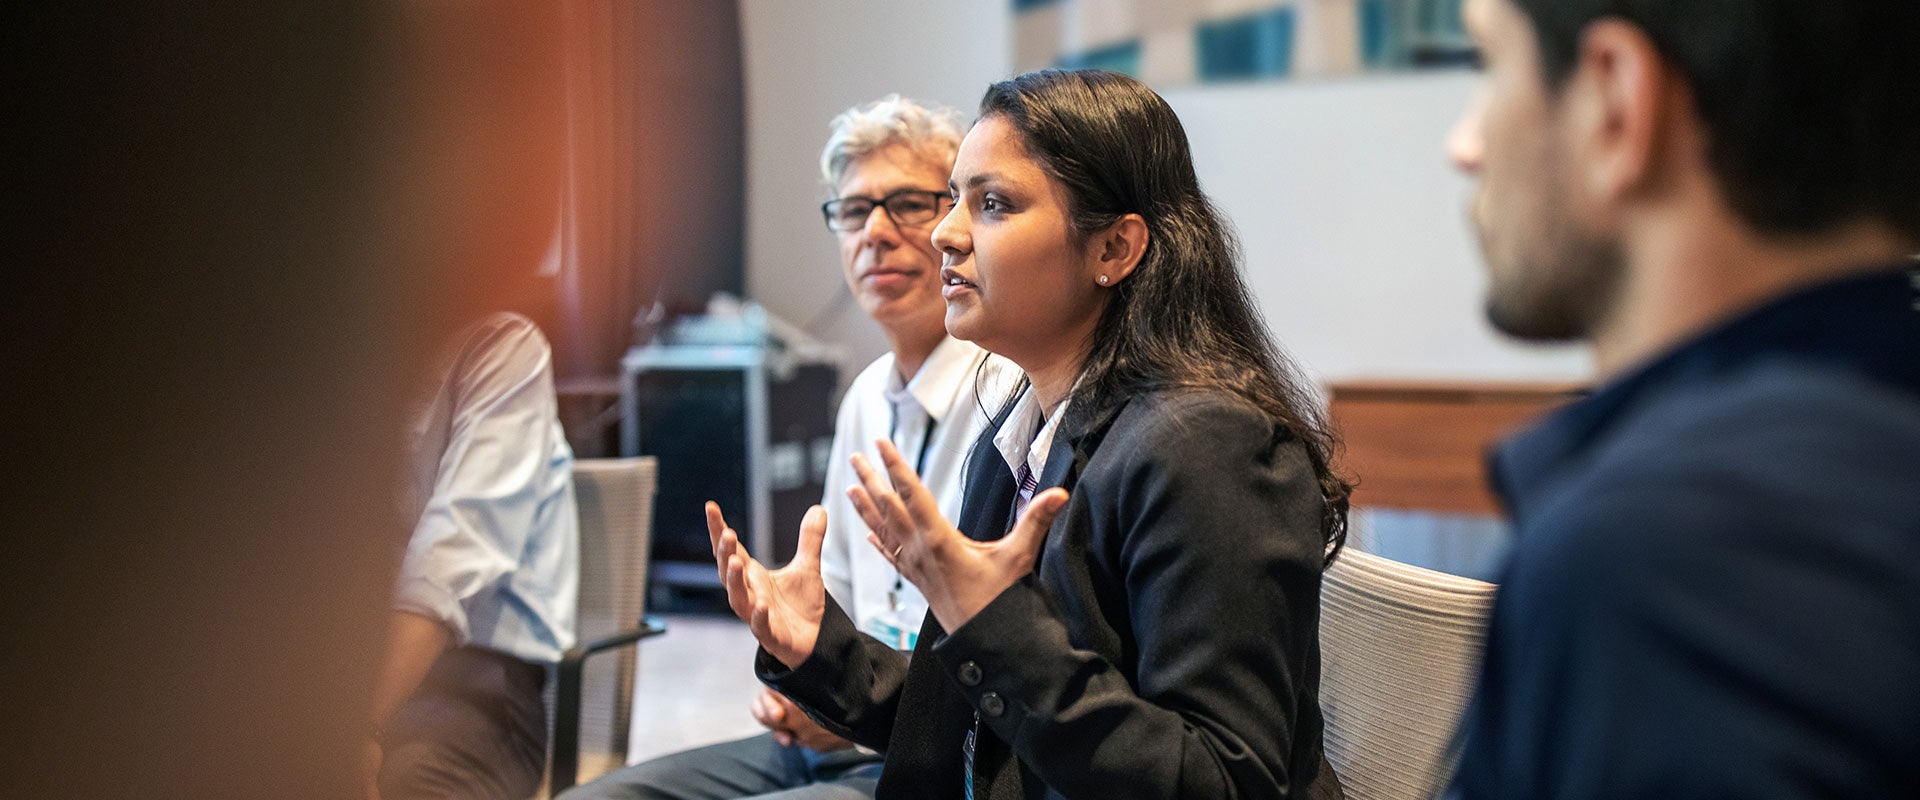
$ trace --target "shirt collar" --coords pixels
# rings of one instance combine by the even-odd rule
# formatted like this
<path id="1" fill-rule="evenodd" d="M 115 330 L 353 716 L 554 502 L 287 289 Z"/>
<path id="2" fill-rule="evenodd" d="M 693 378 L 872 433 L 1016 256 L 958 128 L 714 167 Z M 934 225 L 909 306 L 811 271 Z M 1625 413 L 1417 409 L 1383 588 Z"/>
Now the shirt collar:
<path id="1" fill-rule="evenodd" d="M 910 380 L 903 381 L 894 361 L 890 361 L 884 391 L 887 400 L 896 406 L 910 399 L 936 421 L 944 419 L 955 401 L 963 384 L 973 376 L 975 366 L 985 353 L 976 346 L 945 336 Z"/>
<path id="2" fill-rule="evenodd" d="M 1053 439 L 1071 401 L 1062 402 L 1050 415 L 1043 416 L 1043 409 L 1035 391 L 1029 386 L 1017 400 L 993 439 L 995 447 L 1002 455 L 1009 469 L 1017 473 L 1021 465 L 1025 464 L 1036 478 L 1042 473 L 1051 449 Z"/>
<path id="3" fill-rule="evenodd" d="M 1676 347 L 1557 412 L 1532 429 L 1508 439 L 1489 457 L 1492 483 L 1517 523 L 1527 498 L 1536 495 L 1558 470 L 1594 445 L 1644 400 L 1694 384 L 1714 381 L 1734 369 L 1762 359 L 1783 358 L 1811 361 L 1852 369 L 1889 384 L 1920 393 L 1920 264 L 1908 258 L 1889 268 L 1812 287 L 1765 304 Z"/>

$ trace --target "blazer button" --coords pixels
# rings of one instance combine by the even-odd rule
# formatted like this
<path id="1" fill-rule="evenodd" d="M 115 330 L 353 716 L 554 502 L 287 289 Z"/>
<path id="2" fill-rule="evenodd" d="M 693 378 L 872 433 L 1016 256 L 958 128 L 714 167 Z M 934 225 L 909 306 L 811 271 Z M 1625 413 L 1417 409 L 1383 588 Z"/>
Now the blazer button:
<path id="1" fill-rule="evenodd" d="M 963 685 L 971 687 L 979 685 L 984 677 L 981 670 L 975 661 L 966 661 L 958 669 L 958 679 Z"/>
<path id="2" fill-rule="evenodd" d="M 997 717 L 1003 714 L 1005 710 L 1005 704 L 1001 697 L 995 692 L 988 692 L 981 696 L 980 704 L 982 711 L 990 716 Z"/>

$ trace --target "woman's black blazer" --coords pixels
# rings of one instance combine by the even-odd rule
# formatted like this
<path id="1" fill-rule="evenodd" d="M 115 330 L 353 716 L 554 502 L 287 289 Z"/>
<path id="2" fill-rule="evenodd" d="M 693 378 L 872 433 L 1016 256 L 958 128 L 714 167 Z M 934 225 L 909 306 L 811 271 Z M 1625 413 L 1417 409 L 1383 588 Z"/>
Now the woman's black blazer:
<path id="1" fill-rule="evenodd" d="M 1055 438 L 1039 486 L 1066 486 L 1072 497 L 1051 528 L 1035 572 L 1005 591 L 958 631 L 945 632 L 929 613 L 911 661 L 857 630 L 831 597 L 813 657 L 791 671 L 761 650 L 756 664 L 762 680 L 795 700 L 832 731 L 886 753 L 879 798 L 958 798 L 964 796 L 963 747 L 978 714 L 979 730 L 974 769 L 976 798 L 1339 798 L 1338 781 L 1322 756 L 1318 606 L 1323 554 L 1321 492 L 1303 444 L 1248 403 L 1217 392 L 1170 390 L 1147 393 L 1085 417 Z M 960 529 L 976 539 L 995 539 L 1009 530 L 1015 483 L 988 430 L 971 452 Z"/>

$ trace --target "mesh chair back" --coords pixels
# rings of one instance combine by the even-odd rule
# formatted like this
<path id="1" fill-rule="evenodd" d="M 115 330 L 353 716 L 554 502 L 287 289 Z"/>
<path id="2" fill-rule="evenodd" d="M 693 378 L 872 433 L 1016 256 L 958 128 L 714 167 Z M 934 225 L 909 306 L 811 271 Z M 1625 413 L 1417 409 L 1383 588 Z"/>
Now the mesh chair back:
<path id="1" fill-rule="evenodd" d="M 1453 767 L 1449 745 L 1473 686 L 1496 587 L 1492 584 L 1408 565 L 1348 547 L 1326 572 L 1322 590 L 1321 636 L 1323 669 L 1320 696 L 1326 723 L 1325 750 L 1350 800 L 1426 800 L 1442 789 Z"/>
<path id="2" fill-rule="evenodd" d="M 657 462 L 651 457 L 615 459 L 575 459 L 574 474 L 580 526 L 579 579 L 576 633 L 582 643 L 635 627 L 644 609 L 653 503 L 657 478 Z M 614 763 L 623 763 L 627 745 L 636 651 L 629 646 L 614 656 L 589 660 L 584 668 L 580 752 L 616 756 Z"/>

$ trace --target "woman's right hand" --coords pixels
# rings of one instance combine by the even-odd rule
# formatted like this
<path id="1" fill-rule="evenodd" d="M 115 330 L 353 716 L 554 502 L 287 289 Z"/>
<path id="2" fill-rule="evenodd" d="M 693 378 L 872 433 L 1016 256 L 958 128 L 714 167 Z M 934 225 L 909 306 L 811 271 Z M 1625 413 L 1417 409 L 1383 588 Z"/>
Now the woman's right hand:
<path id="1" fill-rule="evenodd" d="M 748 625 L 761 646 L 790 670 L 811 657 L 824 613 L 825 590 L 819 569 L 826 524 L 826 511 L 816 504 L 803 517 L 796 556 L 783 568 L 770 571 L 743 551 L 736 532 L 728 527 L 717 504 L 710 501 L 704 507 L 717 568 L 733 612 Z"/>

